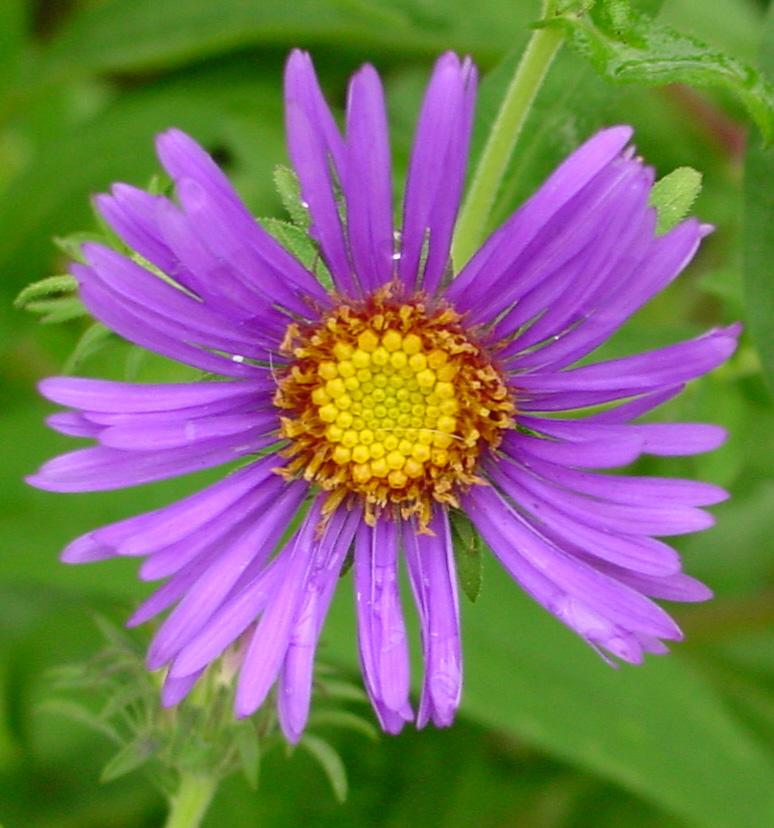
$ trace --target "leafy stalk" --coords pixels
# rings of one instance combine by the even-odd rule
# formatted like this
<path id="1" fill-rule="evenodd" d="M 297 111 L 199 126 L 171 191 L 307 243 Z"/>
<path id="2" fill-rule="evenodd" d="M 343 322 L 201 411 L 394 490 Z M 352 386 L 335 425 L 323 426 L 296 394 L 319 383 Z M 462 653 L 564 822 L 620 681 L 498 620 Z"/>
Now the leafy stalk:
<path id="1" fill-rule="evenodd" d="M 217 788 L 217 779 L 210 777 L 185 772 L 181 777 L 178 791 L 170 800 L 170 811 L 164 828 L 199 828 L 208 809 Z"/>
<path id="2" fill-rule="evenodd" d="M 500 185 L 517 141 L 535 98 L 564 38 L 564 33 L 558 28 L 546 27 L 535 30 L 519 63 L 504 98 L 485 145 L 457 222 L 451 255 L 457 269 L 461 268 L 480 244 Z M 542 19 L 548 18 L 554 11 L 554 0 L 543 0 Z"/>

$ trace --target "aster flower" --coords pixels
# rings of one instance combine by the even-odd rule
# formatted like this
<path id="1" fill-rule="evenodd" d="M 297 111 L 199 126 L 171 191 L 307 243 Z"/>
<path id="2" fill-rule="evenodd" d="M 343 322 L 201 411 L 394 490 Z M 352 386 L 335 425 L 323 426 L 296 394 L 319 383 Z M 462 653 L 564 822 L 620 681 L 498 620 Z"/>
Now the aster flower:
<path id="1" fill-rule="evenodd" d="M 228 650 L 240 661 L 235 713 L 252 714 L 276 685 L 280 722 L 288 739 L 298 740 L 308 716 L 314 653 L 339 575 L 352 553 L 360 659 L 366 688 L 383 728 L 396 733 L 411 718 L 409 662 L 398 575 L 403 558 L 421 622 L 424 672 L 416 723 L 450 724 L 460 699 L 462 670 L 458 600 L 449 513 L 462 509 L 496 557 L 523 589 L 602 654 L 636 664 L 682 634 L 653 598 L 692 602 L 709 597 L 708 589 L 682 572 L 677 552 L 658 538 L 703 529 L 713 522 L 703 507 L 726 497 L 716 486 L 684 480 L 603 474 L 642 455 L 685 455 L 712 449 L 724 440 L 721 428 L 702 424 L 642 424 L 635 421 L 727 358 L 736 347 L 737 326 L 629 357 L 576 366 L 687 265 L 709 228 L 691 218 L 658 238 L 648 198 L 654 175 L 627 147 L 633 131 L 623 125 L 601 131 L 576 150 L 526 203 L 492 235 L 457 275 L 451 275 L 450 244 L 463 186 L 476 87 L 473 63 L 445 53 L 437 62 L 422 106 L 411 156 L 400 228 L 393 225 L 390 155 L 382 87 L 374 68 L 365 66 L 351 79 L 343 134 L 323 99 L 309 56 L 296 50 L 287 63 L 285 91 L 289 150 L 312 221 L 311 233 L 335 285 L 330 292 L 253 219 L 213 160 L 190 138 L 174 129 L 158 137 L 158 156 L 175 183 L 177 202 L 121 184 L 96 200 L 103 217 L 149 267 L 96 243 L 83 246 L 84 264 L 72 265 L 83 301 L 96 318 L 135 344 L 222 378 L 190 383 L 145 385 L 65 377 L 43 380 L 42 394 L 69 409 L 48 419 L 53 428 L 97 443 L 48 461 L 29 482 L 44 489 L 72 493 L 132 486 L 234 461 L 242 464 L 213 485 L 166 507 L 95 530 L 69 544 L 62 559 L 76 563 L 142 555 L 141 578 L 164 581 L 129 620 L 136 625 L 170 609 L 149 647 L 148 668 L 166 668 L 163 703 L 178 703 L 209 664 Z"/>

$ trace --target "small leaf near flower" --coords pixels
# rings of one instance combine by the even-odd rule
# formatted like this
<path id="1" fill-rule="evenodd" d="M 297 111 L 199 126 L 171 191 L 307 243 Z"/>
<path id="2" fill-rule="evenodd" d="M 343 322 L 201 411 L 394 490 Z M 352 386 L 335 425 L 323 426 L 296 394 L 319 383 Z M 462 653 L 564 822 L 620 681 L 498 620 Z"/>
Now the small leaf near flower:
<path id="1" fill-rule="evenodd" d="M 302 230 L 308 230 L 310 223 L 309 212 L 302 199 L 300 191 L 300 185 L 296 173 L 291 169 L 282 165 L 277 165 L 274 171 L 274 179 L 275 187 L 286 210 L 294 224 Z"/>
<path id="2" fill-rule="evenodd" d="M 63 373 L 70 373 L 76 369 L 83 361 L 97 352 L 105 345 L 107 340 L 113 336 L 112 331 L 100 323 L 96 322 L 87 328 L 78 341 L 73 351 L 66 361 L 63 367 Z"/>
<path id="3" fill-rule="evenodd" d="M 100 781 L 104 783 L 112 781 L 135 770 L 140 767 L 153 757 L 157 747 L 153 741 L 142 737 L 124 746 L 104 767 L 100 776 Z"/>
<path id="4" fill-rule="evenodd" d="M 702 174 L 690 167 L 680 167 L 662 178 L 652 188 L 650 198 L 650 204 L 656 208 L 658 215 L 657 234 L 661 235 L 676 226 L 689 212 L 702 187 Z"/>
<path id="5" fill-rule="evenodd" d="M 48 277 L 27 285 L 18 295 L 14 301 L 14 306 L 22 309 L 28 307 L 30 303 L 37 300 L 46 299 L 76 290 L 77 283 L 74 277 L 68 274 L 62 274 Z"/>
<path id="6" fill-rule="evenodd" d="M 451 526 L 454 551 L 458 576 L 463 592 L 472 603 L 476 601 L 481 591 L 483 570 L 482 560 L 482 541 L 469 520 L 459 513 L 451 513 Z"/>
<path id="7" fill-rule="evenodd" d="M 547 26 L 560 26 L 567 32 L 569 45 L 590 62 L 598 73 L 612 82 L 657 85 L 684 83 L 697 87 L 726 88 L 737 96 L 757 125 L 767 144 L 774 138 L 774 88 L 759 71 L 692 36 L 681 33 L 634 11 L 619 0 L 604 0 L 595 4 L 591 14 L 564 13 L 541 22 Z"/>
<path id="8" fill-rule="evenodd" d="M 299 745 L 307 750 L 321 766 L 330 784 L 336 798 L 340 803 L 346 800 L 348 789 L 346 770 L 339 754 L 328 742 L 318 737 L 307 734 L 300 740 Z"/>
<path id="9" fill-rule="evenodd" d="M 237 722 L 234 728 L 234 743 L 236 747 L 242 772 L 248 784 L 253 790 L 257 789 L 260 769 L 261 754 L 260 745 L 254 721 L 248 719 Z"/>

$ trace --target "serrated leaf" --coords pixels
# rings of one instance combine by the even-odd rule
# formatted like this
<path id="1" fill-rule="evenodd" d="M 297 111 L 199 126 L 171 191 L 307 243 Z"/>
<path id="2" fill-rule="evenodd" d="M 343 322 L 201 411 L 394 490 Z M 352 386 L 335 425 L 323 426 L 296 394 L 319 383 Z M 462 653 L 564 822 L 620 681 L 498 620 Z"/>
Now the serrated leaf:
<path id="1" fill-rule="evenodd" d="M 128 382 L 133 382 L 137 381 L 143 363 L 148 355 L 148 351 L 138 346 L 132 345 L 127 354 L 124 367 L 124 380 Z"/>
<path id="2" fill-rule="evenodd" d="M 57 324 L 87 315 L 88 311 L 78 298 L 64 298 L 60 299 L 44 300 L 29 302 L 25 309 L 32 313 L 41 314 L 40 324 Z"/>
<path id="3" fill-rule="evenodd" d="M 53 240 L 54 244 L 70 259 L 84 264 L 84 260 L 81 250 L 83 244 L 91 242 L 105 242 L 104 236 L 96 232 L 76 232 L 63 237 L 54 236 Z"/>
<path id="4" fill-rule="evenodd" d="M 90 710 L 82 705 L 66 699 L 52 698 L 42 702 L 39 707 L 39 711 L 59 715 L 77 722 L 105 736 L 116 744 L 120 744 L 122 740 L 118 733 L 112 726 Z"/>
<path id="5" fill-rule="evenodd" d="M 701 191 L 702 183 L 702 174 L 690 167 L 680 167 L 663 177 L 653 186 L 650 196 L 650 205 L 656 208 L 658 215 L 656 234 L 662 234 L 673 228 L 687 215 L 696 199 Z"/>
<path id="6" fill-rule="evenodd" d="M 274 183 L 284 207 L 294 225 L 303 230 L 308 230 L 311 221 L 309 212 L 301 197 L 299 180 L 294 170 L 281 164 L 274 168 Z"/>
<path id="7" fill-rule="evenodd" d="M 46 298 L 73 291 L 77 289 L 77 282 L 74 277 L 69 274 L 62 274 L 48 277 L 26 286 L 17 296 L 14 301 L 14 306 L 18 308 L 24 308 L 32 301 Z"/>
<path id="8" fill-rule="evenodd" d="M 295 225 L 280 219 L 270 217 L 261 220 L 261 223 L 270 234 L 275 238 L 309 270 L 314 273 L 320 283 L 328 290 L 332 290 L 333 282 L 330 273 L 322 260 L 318 249 L 305 230 Z"/>
<path id="9" fill-rule="evenodd" d="M 312 713 L 309 719 L 309 727 L 328 726 L 357 732 L 374 741 L 378 739 L 378 731 L 370 721 L 354 713 L 344 710 L 320 710 Z"/>
<path id="10" fill-rule="evenodd" d="M 346 800 L 348 789 L 346 770 L 342 760 L 337 751 L 326 741 L 310 734 L 305 734 L 299 742 L 299 746 L 307 750 L 321 766 L 330 784 L 336 798 L 341 804 Z"/>
<path id="11" fill-rule="evenodd" d="M 156 744 L 151 740 L 144 738 L 140 738 L 126 745 L 113 756 L 103 769 L 100 775 L 100 782 L 105 783 L 112 781 L 133 771 L 145 764 L 153 755 L 156 750 Z"/>
<path id="12" fill-rule="evenodd" d="M 362 688 L 352 683 L 339 680 L 333 680 L 325 679 L 320 682 L 321 691 L 325 696 L 336 699 L 360 703 L 367 703 L 368 697 Z"/>
<path id="13" fill-rule="evenodd" d="M 609 80 L 618 83 L 636 83 L 650 85 L 683 83 L 698 87 L 720 87 L 728 89 L 738 97 L 756 123 L 767 142 L 774 138 L 774 89 L 761 72 L 710 46 L 699 39 L 682 33 L 634 12 L 624 3 L 608 1 L 596 4 L 594 16 L 565 15 L 552 18 L 543 24 L 562 26 L 567 33 L 570 44 L 591 63 L 595 70 Z"/>
<path id="14" fill-rule="evenodd" d="M 101 323 L 96 322 L 89 326 L 79 339 L 73 351 L 63 365 L 63 373 L 70 373 L 76 369 L 83 361 L 94 354 L 102 347 L 106 344 L 106 340 L 112 335 L 112 331 Z"/>
<path id="15" fill-rule="evenodd" d="M 451 517 L 451 524 L 453 544 L 458 578 L 463 591 L 470 601 L 474 603 L 480 595 L 483 575 L 482 544 L 480 537 L 471 523 L 465 516 L 460 513 L 452 512 Z"/>
<path id="16" fill-rule="evenodd" d="M 258 788 L 261 755 L 260 744 L 254 725 L 251 721 L 247 720 L 236 724 L 234 732 L 234 738 L 243 774 L 249 786 L 253 789 Z"/>

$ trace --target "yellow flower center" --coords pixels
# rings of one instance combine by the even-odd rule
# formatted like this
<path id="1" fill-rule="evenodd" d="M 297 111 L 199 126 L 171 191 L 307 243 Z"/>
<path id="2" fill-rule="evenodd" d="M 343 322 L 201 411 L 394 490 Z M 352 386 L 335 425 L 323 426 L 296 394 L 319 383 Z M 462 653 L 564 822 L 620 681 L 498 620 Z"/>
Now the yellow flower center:
<path id="1" fill-rule="evenodd" d="M 286 454 L 293 459 L 281 473 L 290 477 L 301 476 L 331 492 L 326 508 L 329 512 L 350 494 L 364 500 L 367 520 L 371 522 L 385 509 L 399 509 L 403 517 L 419 513 L 423 526 L 429 520 L 432 500 L 457 505 L 456 492 L 480 481 L 474 472 L 481 449 L 498 445 L 502 429 L 510 426 L 514 407 L 504 381 L 483 350 L 468 337 L 459 325 L 459 315 L 444 305 L 430 310 L 420 296 L 402 303 L 392 299 L 387 289 L 361 303 L 340 305 L 317 326 L 289 326 L 282 350 L 295 358 L 280 380 L 275 403 L 292 414 L 282 418 L 282 436 L 291 440 Z"/>

